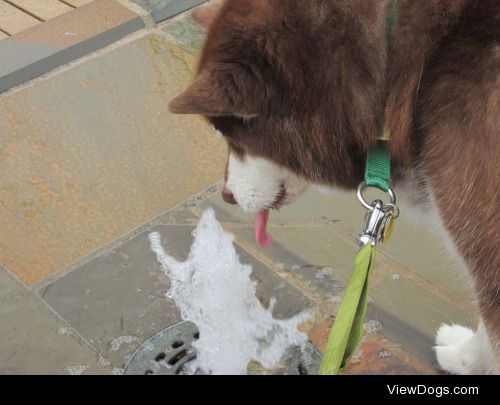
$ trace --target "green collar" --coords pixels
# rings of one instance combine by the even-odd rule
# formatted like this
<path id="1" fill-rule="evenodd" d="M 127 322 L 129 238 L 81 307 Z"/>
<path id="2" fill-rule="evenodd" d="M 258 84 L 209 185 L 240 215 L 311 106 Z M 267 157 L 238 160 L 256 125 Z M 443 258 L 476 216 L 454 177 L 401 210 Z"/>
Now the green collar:
<path id="1" fill-rule="evenodd" d="M 374 187 L 383 190 L 385 193 L 389 191 L 392 178 L 391 177 L 391 157 L 387 142 L 390 140 L 390 133 L 388 129 L 384 127 L 381 138 L 375 147 L 369 151 L 367 160 L 365 176 L 365 182 L 368 187 Z M 387 18 L 387 37 L 389 37 L 396 23 L 398 12 L 398 8 L 399 0 L 392 0 L 392 4 L 390 13 Z"/>

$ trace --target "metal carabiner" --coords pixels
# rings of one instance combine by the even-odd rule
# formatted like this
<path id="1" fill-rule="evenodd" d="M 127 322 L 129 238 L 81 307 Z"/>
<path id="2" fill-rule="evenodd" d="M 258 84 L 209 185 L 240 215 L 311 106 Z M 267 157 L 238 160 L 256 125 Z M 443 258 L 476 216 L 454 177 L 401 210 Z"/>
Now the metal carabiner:
<path id="1" fill-rule="evenodd" d="M 370 243 L 374 246 L 383 241 L 391 221 L 399 216 L 400 212 L 396 204 L 397 201 L 396 196 L 393 190 L 389 189 L 388 193 L 392 202 L 385 204 L 380 200 L 376 200 L 369 205 L 364 198 L 363 193 L 368 187 L 364 181 L 358 188 L 358 198 L 364 207 L 368 209 L 365 219 L 365 226 L 359 238 L 359 243 L 360 247 L 363 247 Z"/>

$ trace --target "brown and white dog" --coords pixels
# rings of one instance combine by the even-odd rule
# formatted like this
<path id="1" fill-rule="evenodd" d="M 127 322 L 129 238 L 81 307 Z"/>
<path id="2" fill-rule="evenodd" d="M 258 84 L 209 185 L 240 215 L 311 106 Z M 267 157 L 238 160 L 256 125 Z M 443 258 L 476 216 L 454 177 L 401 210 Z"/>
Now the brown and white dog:
<path id="1" fill-rule="evenodd" d="M 376 142 L 385 121 L 393 137 L 390 143 L 393 158 L 394 182 L 400 196 L 425 213 L 441 225 L 452 247 L 468 268 L 475 287 L 482 319 L 477 332 L 458 326 L 441 326 L 436 341 L 437 358 L 443 369 L 456 374 L 500 373 L 500 2 L 496 0 L 400 0 L 396 26 L 392 33 L 386 36 L 386 20 L 392 4 L 389 0 L 226 0 L 197 10 L 195 18 L 209 28 L 197 75 L 191 87 L 170 104 L 171 112 L 204 115 L 227 140 L 229 149 L 224 199 L 250 212 L 263 212 L 289 203 L 310 184 L 324 188 L 353 190 L 362 181 L 367 150 Z"/>

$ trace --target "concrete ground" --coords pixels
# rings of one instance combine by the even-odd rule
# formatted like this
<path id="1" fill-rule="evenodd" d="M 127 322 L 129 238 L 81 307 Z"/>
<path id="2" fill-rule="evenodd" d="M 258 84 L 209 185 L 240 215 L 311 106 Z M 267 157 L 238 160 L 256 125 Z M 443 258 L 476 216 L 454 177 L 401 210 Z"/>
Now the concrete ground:
<path id="1" fill-rule="evenodd" d="M 200 118 L 170 115 L 167 110 L 168 101 L 189 84 L 205 33 L 185 13 L 157 24 L 149 21 L 144 28 L 107 47 L 0 95 L 0 374 L 121 374 L 128 360 L 142 343 L 181 319 L 175 304 L 164 296 L 170 286 L 149 248 L 147 233 L 159 231 L 168 251 L 180 259 L 186 258 L 191 244 L 191 233 L 205 207 L 212 206 L 226 229 L 234 233 L 241 260 L 252 265 L 260 299 L 265 305 L 276 296 L 275 316 L 288 317 L 310 307 L 313 316 L 306 328 L 314 345 L 322 350 L 352 268 L 357 238 L 365 216 L 354 195 L 324 196 L 311 191 L 292 206 L 272 215 L 270 229 L 276 242 L 272 248 L 258 249 L 253 239 L 252 219 L 222 202 L 220 192 L 226 154 L 224 142 L 213 136 L 211 128 Z M 474 324 L 477 317 L 472 293 L 438 237 L 410 220 L 413 213 L 404 211 L 389 247 L 380 251 L 376 264 L 364 341 L 347 374 L 438 374 L 432 350 L 434 333 L 441 323 Z"/>

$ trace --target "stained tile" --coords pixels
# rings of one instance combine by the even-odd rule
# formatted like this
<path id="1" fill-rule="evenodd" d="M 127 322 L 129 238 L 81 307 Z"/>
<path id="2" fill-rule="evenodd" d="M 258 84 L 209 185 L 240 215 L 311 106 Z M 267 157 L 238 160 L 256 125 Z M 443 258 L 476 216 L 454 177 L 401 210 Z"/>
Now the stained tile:
<path id="1" fill-rule="evenodd" d="M 23 287 L 0 267 L 0 374 L 110 374 L 112 369 L 109 365 L 65 324 L 54 314 L 50 310 L 42 300 L 32 292 Z"/>
<path id="2" fill-rule="evenodd" d="M 450 324 L 458 324 L 471 327 L 475 324 L 474 315 L 459 308 L 452 303 L 407 279 L 403 277 L 397 280 L 390 278 L 376 285 L 370 292 L 371 300 L 367 316 L 372 319 L 381 322 L 383 334 L 394 342 L 401 345 L 408 351 L 426 363 L 436 365 L 435 354 L 433 350 L 435 334 L 437 330 L 443 323 Z"/>
<path id="3" fill-rule="evenodd" d="M 181 321 L 180 315 L 174 303 L 164 297 L 170 286 L 169 281 L 160 269 L 150 248 L 146 232 L 119 247 L 105 253 L 93 261 L 40 289 L 39 293 L 57 313 L 83 336 L 106 358 L 116 367 L 123 368 L 131 355 L 140 344 L 168 326 Z M 172 227 L 174 235 L 168 250 L 177 256 L 185 251 L 183 244 L 178 242 L 188 238 L 192 228 Z"/>
<path id="4" fill-rule="evenodd" d="M 447 248 L 442 238 L 437 231 L 428 229 L 425 224 L 419 225 L 412 221 L 406 219 L 406 214 L 397 225 L 397 237 L 393 237 L 388 245 L 382 249 L 425 278 L 457 295 L 467 302 L 473 302 L 475 299 L 475 294 L 472 288 L 472 283 L 466 271 L 456 257 L 454 258 Z"/>
<path id="5" fill-rule="evenodd" d="M 0 205 L 4 211 L 0 218 L 0 260 L 25 283 L 37 282 L 140 225 L 220 179 L 224 169 L 225 148 L 221 141 L 213 137 L 211 128 L 200 118 L 176 116 L 167 112 L 167 102 L 188 85 L 196 58 L 186 51 L 158 36 L 150 35 L 135 41 L 23 90 L 0 99 L 0 174 Z"/>
<path id="6" fill-rule="evenodd" d="M 369 333 L 364 335 L 361 343 L 357 351 L 343 372 L 343 374 L 350 375 L 409 375 L 436 374 L 435 370 L 402 350 L 391 342 L 386 339 L 380 333 Z M 323 354 L 326 348 L 333 323 L 333 318 L 328 318 L 314 327 L 309 334 L 311 341 Z"/>
<path id="7" fill-rule="evenodd" d="M 256 296 L 263 305 L 267 306 L 271 298 L 276 298 L 276 303 L 273 313 L 276 318 L 281 319 L 287 319 L 297 314 L 306 309 L 312 309 L 314 303 L 304 296 L 302 292 L 292 286 L 285 280 L 275 274 L 253 256 L 249 254 L 241 248 L 237 246 L 237 253 L 239 254 L 241 262 L 245 264 L 249 264 L 253 267 L 252 280 L 257 282 Z"/>
<path id="8" fill-rule="evenodd" d="M 19 4 L 24 2 L 33 15 L 48 15 L 66 10 L 73 10 L 15 35 L 6 41 L 0 43 L 0 92 L 5 91 L 42 75 L 60 66 L 70 62 L 121 39 L 127 35 L 145 27 L 144 21 L 138 16 L 122 5 L 113 0 L 100 0 L 76 10 L 56 0 L 17 0 Z M 0 30 L 2 25 L 0 20 Z"/>
<path id="9" fill-rule="evenodd" d="M 174 302 L 164 297 L 170 287 L 169 279 L 165 276 L 149 246 L 148 236 L 149 232 L 145 232 L 111 251 L 105 253 L 93 261 L 40 289 L 39 293 L 55 311 L 83 336 L 106 358 L 116 367 L 123 368 L 140 344 L 167 327 L 180 321 L 180 316 Z M 271 297 L 276 297 L 275 315 L 279 318 L 288 318 L 313 305 L 302 293 L 271 272 L 261 263 L 240 248 L 237 249 L 242 261 L 253 266 L 254 270 L 252 277 L 258 283 L 257 294 L 264 306 L 269 303 Z M 166 250 L 178 260 L 186 260 L 192 241 L 193 227 L 168 225 L 151 229 L 160 233 Z"/>
<path id="10" fill-rule="evenodd" d="M 392 314 L 403 320 L 409 325 L 433 338 L 436 331 L 443 322 L 448 323 L 457 323 L 467 326 L 471 324 L 471 315 L 461 310 L 451 303 L 430 291 L 419 286 L 404 277 L 396 281 L 389 279 L 375 286 L 370 294 L 377 305 Z"/>
<path id="11" fill-rule="evenodd" d="M 206 36 L 206 30 L 203 28 L 192 19 L 190 15 L 184 15 L 176 19 L 169 21 L 162 26 L 162 30 L 173 40 L 187 49 L 193 51 L 201 49 Z"/>
<path id="12" fill-rule="evenodd" d="M 19 282 L 15 280 L 16 279 L 0 266 L 0 297 L 4 297 L 13 293 L 22 287 Z"/>
<path id="13" fill-rule="evenodd" d="M 155 21 L 158 22 L 162 21 L 170 17 L 180 13 L 202 3 L 207 0 L 181 0 L 183 1 L 175 0 L 132 0 L 150 13 Z"/>

